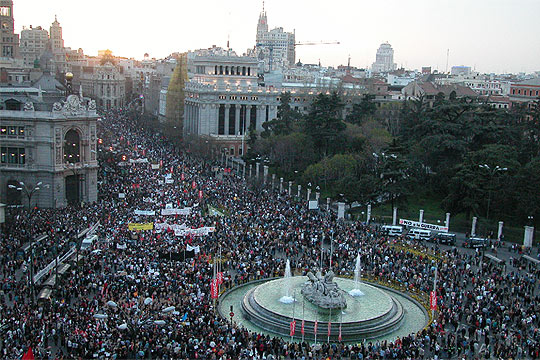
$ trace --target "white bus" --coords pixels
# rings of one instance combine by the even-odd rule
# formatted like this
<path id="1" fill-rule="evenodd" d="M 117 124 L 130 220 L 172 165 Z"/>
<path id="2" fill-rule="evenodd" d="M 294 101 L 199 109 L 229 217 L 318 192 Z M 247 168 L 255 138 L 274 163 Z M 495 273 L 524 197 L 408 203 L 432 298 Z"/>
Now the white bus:
<path id="1" fill-rule="evenodd" d="M 402 226 L 398 226 L 386 225 L 382 227 L 382 231 L 389 236 L 395 237 L 398 236 L 402 235 L 403 231 L 403 227 Z"/>

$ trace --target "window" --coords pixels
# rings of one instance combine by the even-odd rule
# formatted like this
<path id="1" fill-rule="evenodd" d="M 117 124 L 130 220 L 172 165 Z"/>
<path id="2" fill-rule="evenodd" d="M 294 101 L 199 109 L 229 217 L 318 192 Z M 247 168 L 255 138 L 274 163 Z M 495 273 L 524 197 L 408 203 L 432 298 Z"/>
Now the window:
<path id="1" fill-rule="evenodd" d="M 3 164 L 16 164 L 25 165 L 25 148 L 11 147 L 1 147 L 0 152 L 0 162 Z"/>
<path id="2" fill-rule="evenodd" d="M 2 126 L 0 129 L 0 137 L 17 138 L 25 139 L 25 130 L 24 126 Z"/>

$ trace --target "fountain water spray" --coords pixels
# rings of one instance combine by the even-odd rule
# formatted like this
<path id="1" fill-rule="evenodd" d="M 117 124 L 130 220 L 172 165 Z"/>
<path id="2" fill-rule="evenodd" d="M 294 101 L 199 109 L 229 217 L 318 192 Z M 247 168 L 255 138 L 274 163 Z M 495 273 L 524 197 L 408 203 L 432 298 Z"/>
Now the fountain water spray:
<path id="1" fill-rule="evenodd" d="M 355 270 L 354 276 L 355 288 L 349 291 L 350 296 L 363 296 L 364 294 L 359 288 L 360 277 L 361 265 L 360 254 L 358 254 L 356 259 Z"/>
<path id="2" fill-rule="evenodd" d="M 288 304 L 292 303 L 296 300 L 291 296 L 290 297 L 291 279 L 292 275 L 291 273 L 290 260 L 288 259 L 287 258 L 286 263 L 284 278 L 284 282 L 283 280 L 284 285 L 285 295 L 280 298 L 279 300 L 281 303 Z"/>

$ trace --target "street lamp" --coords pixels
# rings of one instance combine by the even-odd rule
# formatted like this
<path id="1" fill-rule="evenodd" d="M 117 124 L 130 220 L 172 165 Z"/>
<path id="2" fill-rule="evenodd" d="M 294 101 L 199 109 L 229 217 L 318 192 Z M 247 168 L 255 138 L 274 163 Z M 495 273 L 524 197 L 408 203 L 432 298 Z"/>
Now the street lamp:
<path id="1" fill-rule="evenodd" d="M 128 315 L 121 306 L 120 306 L 115 302 L 111 300 L 106 302 L 106 306 L 119 311 L 124 318 L 120 324 L 115 327 L 120 330 L 128 330 L 133 334 L 137 333 L 142 328 L 153 325 L 164 326 L 167 322 L 163 319 L 155 319 L 155 315 L 165 316 L 169 314 L 175 314 L 176 306 L 169 306 L 157 311 L 150 308 L 153 303 L 153 299 L 149 297 L 145 297 L 141 304 L 135 303 L 129 310 L 133 309 L 134 311 L 133 315 Z M 105 320 L 109 318 L 108 314 L 103 312 L 94 314 L 93 317 L 97 320 Z M 115 320 L 119 318 L 114 315 Z"/>
<path id="2" fill-rule="evenodd" d="M 506 171 L 509 169 L 505 167 L 496 166 L 492 168 L 487 164 L 480 164 L 479 167 L 487 170 L 489 175 L 490 175 L 490 186 L 488 194 L 488 201 L 486 215 L 486 220 L 489 221 L 489 214 L 491 199 L 491 193 L 493 180 L 495 175 L 500 172 Z"/>

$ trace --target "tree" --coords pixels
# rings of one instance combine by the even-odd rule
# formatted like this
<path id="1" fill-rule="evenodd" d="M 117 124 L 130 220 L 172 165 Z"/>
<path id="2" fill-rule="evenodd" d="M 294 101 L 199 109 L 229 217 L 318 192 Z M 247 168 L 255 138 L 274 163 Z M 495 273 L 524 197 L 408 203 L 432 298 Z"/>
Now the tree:
<path id="1" fill-rule="evenodd" d="M 181 134 L 183 129 L 184 106 L 185 92 L 184 93 L 185 84 L 188 80 L 187 69 L 187 53 L 182 53 L 177 58 L 177 64 L 170 80 L 167 92 L 166 107 L 166 118 L 168 122 L 175 125 L 179 130 Z"/>
<path id="2" fill-rule="evenodd" d="M 362 98 L 360 102 L 353 104 L 352 111 L 346 116 L 346 121 L 350 123 L 360 125 L 368 118 L 372 116 L 376 112 L 377 108 L 373 100 L 375 97 L 374 95 L 366 94 Z"/>
<path id="3" fill-rule="evenodd" d="M 380 177 L 382 181 L 382 194 L 391 201 L 392 208 L 394 207 L 396 202 L 404 203 L 406 201 L 406 197 L 411 193 L 414 180 L 412 169 L 412 165 L 406 154 L 405 149 L 394 139 L 393 141 L 382 155 L 382 171 Z"/>
<path id="4" fill-rule="evenodd" d="M 304 121 L 304 132 L 311 137 L 315 145 L 316 150 L 320 156 L 326 156 L 334 152 L 336 145 L 336 141 L 346 127 L 344 123 L 341 119 L 343 104 L 337 93 L 333 91 L 332 95 L 320 94 L 314 99 L 309 112 Z"/>
<path id="5" fill-rule="evenodd" d="M 267 122 L 263 123 L 264 132 L 263 136 L 268 137 L 270 133 L 277 135 L 287 135 L 291 133 L 294 129 L 294 125 L 298 122 L 301 117 L 300 112 L 291 108 L 290 103 L 290 92 L 285 92 L 281 94 L 280 103 L 278 107 L 277 118 Z"/>

